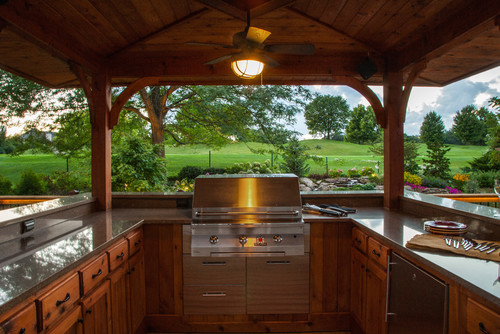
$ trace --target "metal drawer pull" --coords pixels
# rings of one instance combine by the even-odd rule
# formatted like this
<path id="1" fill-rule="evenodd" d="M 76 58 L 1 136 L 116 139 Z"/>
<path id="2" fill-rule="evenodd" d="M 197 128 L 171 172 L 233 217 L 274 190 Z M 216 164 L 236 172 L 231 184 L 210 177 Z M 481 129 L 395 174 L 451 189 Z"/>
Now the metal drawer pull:
<path id="1" fill-rule="evenodd" d="M 134 246 L 138 246 L 141 242 L 141 240 L 139 240 L 135 242 L 134 245 Z"/>
<path id="2" fill-rule="evenodd" d="M 290 261 L 289 261 L 283 260 L 285 261 L 267 261 L 267 264 L 290 264 Z"/>
<path id="3" fill-rule="evenodd" d="M 374 250 L 373 248 L 372 253 L 378 257 L 382 256 L 381 255 L 381 253 L 377 253 L 375 249 Z"/>
<path id="4" fill-rule="evenodd" d="M 227 295 L 226 292 L 205 292 L 201 295 L 204 297 L 225 297 Z"/>
<path id="5" fill-rule="evenodd" d="M 92 279 L 94 279 L 102 274 L 102 270 L 100 268 L 99 271 L 95 274 L 92 275 Z"/>
<path id="6" fill-rule="evenodd" d="M 58 306 L 66 302 L 70 299 L 70 293 L 67 293 L 64 300 L 60 301 L 62 300 L 57 300 L 56 302 L 56 306 Z"/>
<path id="7" fill-rule="evenodd" d="M 124 257 L 124 252 L 121 252 L 121 254 L 116 256 L 116 259 L 123 259 Z"/>
<path id="8" fill-rule="evenodd" d="M 226 265 L 226 261 L 205 261 L 201 263 L 203 264 L 201 265 L 208 266 L 222 266 Z"/>
<path id="9" fill-rule="evenodd" d="M 19 334 L 25 334 L 26 331 L 24 327 L 20 329 Z"/>
<path id="10" fill-rule="evenodd" d="M 479 322 L 479 328 L 481 332 L 485 334 L 489 334 L 489 333 L 486 329 L 483 323 L 481 322 Z"/>

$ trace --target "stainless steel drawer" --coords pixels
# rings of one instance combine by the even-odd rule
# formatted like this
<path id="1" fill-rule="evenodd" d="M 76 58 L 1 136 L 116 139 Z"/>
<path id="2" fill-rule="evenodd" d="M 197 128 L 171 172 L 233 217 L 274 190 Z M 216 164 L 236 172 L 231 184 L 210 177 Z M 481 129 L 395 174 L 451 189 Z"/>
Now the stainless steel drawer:
<path id="1" fill-rule="evenodd" d="M 184 314 L 246 314 L 245 286 L 241 285 L 206 285 L 204 286 L 184 286 Z"/>
<path id="2" fill-rule="evenodd" d="M 190 255 L 183 255 L 183 265 L 184 285 L 202 285 L 225 284 L 245 284 L 245 258 L 225 258 L 203 257 L 193 257 Z"/>

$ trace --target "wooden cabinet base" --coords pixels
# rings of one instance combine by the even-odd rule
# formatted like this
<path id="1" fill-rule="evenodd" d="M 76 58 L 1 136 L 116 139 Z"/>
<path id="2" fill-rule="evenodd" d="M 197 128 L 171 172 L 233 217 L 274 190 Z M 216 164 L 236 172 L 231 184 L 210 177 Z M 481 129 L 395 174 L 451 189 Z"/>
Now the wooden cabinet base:
<path id="1" fill-rule="evenodd" d="M 215 332 L 238 333 L 259 332 L 263 333 L 270 332 L 315 332 L 322 331 L 326 332 L 337 331 L 349 331 L 351 317 L 349 313 L 323 313 L 319 314 L 258 315 L 202 316 L 153 315 L 145 316 L 145 324 L 149 332 L 163 332 L 167 333 L 194 332 Z"/>

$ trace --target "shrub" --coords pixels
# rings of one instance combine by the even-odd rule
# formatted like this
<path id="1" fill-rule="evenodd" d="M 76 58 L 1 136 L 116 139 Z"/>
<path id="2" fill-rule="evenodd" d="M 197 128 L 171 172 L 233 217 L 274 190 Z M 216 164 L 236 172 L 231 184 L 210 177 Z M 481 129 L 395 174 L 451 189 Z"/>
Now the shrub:
<path id="1" fill-rule="evenodd" d="M 352 169 L 347 170 L 347 176 L 350 177 L 357 177 L 361 176 L 361 172 L 356 168 L 352 168 Z"/>
<path id="2" fill-rule="evenodd" d="M 308 174 L 310 167 L 306 162 L 309 158 L 308 154 L 306 153 L 307 149 L 301 145 L 297 139 L 292 139 L 287 145 L 283 147 L 282 157 L 284 162 L 279 165 L 284 171 L 288 173 L 292 173 L 298 176 L 298 177 L 302 177 Z"/>
<path id="3" fill-rule="evenodd" d="M 13 194 L 12 183 L 10 180 L 1 175 L 0 176 L 0 195 L 9 195 Z"/>
<path id="4" fill-rule="evenodd" d="M 349 189 L 352 190 L 373 190 L 375 189 L 375 185 L 371 183 L 366 183 L 368 184 L 358 184 L 354 185 Z"/>
<path id="5" fill-rule="evenodd" d="M 60 172 L 52 172 L 49 176 L 45 178 L 47 185 L 48 193 L 55 195 L 66 195 L 74 191 L 82 192 L 86 192 L 91 190 L 91 185 L 90 176 L 82 174 L 81 172 Z"/>
<path id="6" fill-rule="evenodd" d="M 486 172 L 480 172 L 472 174 L 471 178 L 476 181 L 478 182 L 478 186 L 481 188 L 493 188 L 495 185 L 495 179 L 499 178 L 500 176 L 500 172 L 494 171 L 488 171 Z"/>
<path id="7" fill-rule="evenodd" d="M 477 180 L 471 180 L 465 184 L 463 190 L 466 193 L 478 193 L 479 191 L 479 184 Z"/>
<path id="8" fill-rule="evenodd" d="M 245 163 L 236 163 L 232 166 L 226 169 L 227 173 L 232 174 L 262 174 L 281 173 L 277 166 L 271 166 L 271 161 L 268 159 L 263 163 L 256 162 L 252 163 L 249 162 Z"/>
<path id="9" fill-rule="evenodd" d="M 186 166 L 182 168 L 178 174 L 178 179 L 181 180 L 185 179 L 190 180 L 194 180 L 197 176 L 205 174 L 203 169 L 201 167 L 195 166 Z"/>
<path id="10" fill-rule="evenodd" d="M 343 172 L 342 170 L 338 169 L 332 169 L 330 170 L 329 171 L 328 176 L 331 178 L 337 178 L 342 176 Z"/>
<path id="11" fill-rule="evenodd" d="M 404 182 L 411 184 L 417 185 L 421 185 L 422 183 L 422 178 L 419 176 L 412 174 L 409 172 L 404 172 Z"/>
<path id="12" fill-rule="evenodd" d="M 422 180 L 422 186 L 436 188 L 444 188 L 450 185 L 448 181 L 438 177 L 429 176 L 425 176 Z"/>
<path id="13" fill-rule="evenodd" d="M 460 174 L 458 173 L 453 176 L 452 181 L 455 187 L 461 190 L 463 190 L 466 183 L 469 182 L 470 176 L 469 174 Z"/>
<path id="14" fill-rule="evenodd" d="M 173 192 L 192 192 L 194 188 L 194 182 L 191 180 L 185 179 L 181 179 L 183 180 L 176 180 L 173 185 L 167 188 L 168 191 Z"/>
<path id="15" fill-rule="evenodd" d="M 318 180 L 322 180 L 327 178 L 330 176 L 327 174 L 309 174 L 308 177 L 309 179 Z"/>
<path id="16" fill-rule="evenodd" d="M 373 183 L 377 185 L 383 185 L 384 183 L 384 177 L 383 175 L 371 174 L 368 178 L 369 182 Z"/>
<path id="17" fill-rule="evenodd" d="M 16 193 L 19 195 L 40 195 L 45 194 L 46 188 L 41 175 L 37 174 L 31 170 L 27 170 L 22 173 L 20 181 L 16 188 Z"/>
<path id="18" fill-rule="evenodd" d="M 224 174 L 226 173 L 226 169 L 222 168 L 219 168 L 211 167 L 203 170 L 202 174 L 215 175 L 220 174 Z"/>
<path id="19" fill-rule="evenodd" d="M 375 173 L 375 170 L 371 167 L 363 167 L 360 172 L 362 176 L 368 176 Z"/>

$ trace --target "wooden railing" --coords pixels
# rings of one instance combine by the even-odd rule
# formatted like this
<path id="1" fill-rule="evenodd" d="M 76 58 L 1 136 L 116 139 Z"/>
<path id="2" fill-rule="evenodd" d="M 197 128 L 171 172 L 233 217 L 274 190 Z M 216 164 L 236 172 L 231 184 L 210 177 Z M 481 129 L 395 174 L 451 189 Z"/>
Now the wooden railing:
<path id="1" fill-rule="evenodd" d="M 62 197 L 63 196 L 49 196 L 41 195 L 37 196 L 31 195 L 25 196 L 0 196 L 0 210 L 2 210 L 20 206 L 25 205 L 37 203 Z"/>
<path id="2" fill-rule="evenodd" d="M 499 197 L 495 194 L 489 193 L 483 194 L 435 194 L 435 196 L 440 197 L 449 198 L 455 200 L 484 205 L 494 207 L 500 207 L 500 201 Z"/>

